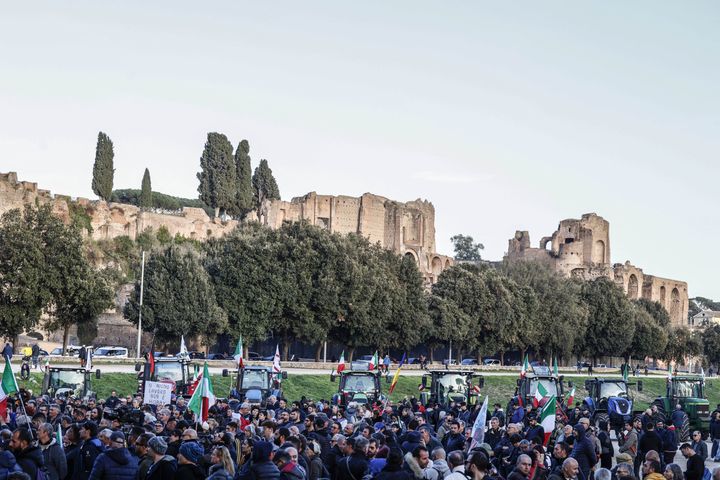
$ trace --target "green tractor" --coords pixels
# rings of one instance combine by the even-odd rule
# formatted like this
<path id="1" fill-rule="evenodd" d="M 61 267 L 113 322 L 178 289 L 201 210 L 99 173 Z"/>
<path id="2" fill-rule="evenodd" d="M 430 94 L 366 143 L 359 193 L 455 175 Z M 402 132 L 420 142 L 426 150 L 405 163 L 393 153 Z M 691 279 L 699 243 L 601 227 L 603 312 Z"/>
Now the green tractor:
<path id="1" fill-rule="evenodd" d="M 438 403 L 441 407 L 447 407 L 452 403 L 466 402 L 469 406 L 473 406 L 478 402 L 479 389 L 484 386 L 484 377 L 472 371 L 456 370 L 432 370 L 422 376 L 420 387 L 421 392 L 420 396 L 422 405 Z M 428 378 L 430 384 L 428 389 Z"/>
<path id="2" fill-rule="evenodd" d="M 280 399 L 283 395 L 281 384 L 281 379 L 287 379 L 287 371 L 275 372 L 271 367 L 261 366 L 245 366 L 237 371 L 234 386 L 231 390 L 231 395 L 237 397 L 240 401 L 247 402 L 253 405 L 260 405 L 264 408 L 270 395 Z M 229 377 L 231 372 L 225 368 L 222 372 L 223 377 Z"/>
<path id="3" fill-rule="evenodd" d="M 368 364 L 363 362 L 352 362 L 350 370 L 343 370 L 339 374 L 335 373 L 331 374 L 331 381 L 335 382 L 339 376 L 338 392 L 332 396 L 332 404 L 340 406 L 347 407 L 352 401 L 361 404 L 371 404 L 376 401 L 384 401 L 387 397 L 382 394 L 381 383 L 380 379 L 382 375 L 378 370 L 372 371 L 368 369 Z M 390 383 L 390 377 L 386 375 L 386 383 Z"/>
<path id="4" fill-rule="evenodd" d="M 710 415 L 709 402 L 706 397 L 704 375 L 684 375 L 668 377 L 666 396 L 656 398 L 651 404 L 657 408 L 659 418 L 669 422 L 676 405 L 680 405 L 684 413 L 683 423 L 678 434 L 680 441 L 689 441 L 691 430 L 697 430 L 705 433 L 709 432 Z"/>
<path id="5" fill-rule="evenodd" d="M 42 395 L 48 395 L 52 398 L 72 396 L 76 398 L 94 398 L 96 395 L 91 386 L 91 380 L 93 372 L 84 368 L 60 367 L 48 367 L 44 374 L 42 386 Z M 95 377 L 99 380 L 101 373 L 99 369 L 94 372 Z"/>
<path id="6" fill-rule="evenodd" d="M 513 411 L 513 405 L 533 405 L 533 400 L 540 384 L 542 386 L 546 394 L 539 406 L 543 407 L 547 399 L 553 396 L 560 400 L 563 396 L 563 384 L 564 376 L 555 376 L 548 367 L 540 366 L 534 366 L 531 372 L 527 373 L 524 377 L 517 379 L 517 386 L 515 394 L 508 404 L 506 412 L 510 415 Z"/>

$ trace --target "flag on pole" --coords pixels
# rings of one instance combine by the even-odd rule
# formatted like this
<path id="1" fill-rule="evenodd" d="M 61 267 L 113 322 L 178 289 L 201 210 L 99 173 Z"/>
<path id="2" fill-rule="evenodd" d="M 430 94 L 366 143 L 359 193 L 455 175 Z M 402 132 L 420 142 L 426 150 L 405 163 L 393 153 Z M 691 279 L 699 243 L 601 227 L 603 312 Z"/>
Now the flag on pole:
<path id="1" fill-rule="evenodd" d="M 277 373 L 281 373 L 280 356 L 279 349 L 279 345 L 276 345 L 276 351 L 274 356 L 273 365 L 273 372 Z"/>
<path id="2" fill-rule="evenodd" d="M 470 450 L 476 447 L 475 446 L 480 444 L 484 442 L 485 427 L 487 419 L 488 399 L 487 394 L 481 407 L 480 411 L 472 428 L 471 436 L 472 440 Z"/>
<path id="3" fill-rule="evenodd" d="M 64 447 L 62 439 L 62 431 L 60 423 L 59 422 L 57 426 L 56 437 L 56 441 L 60 448 L 64 450 Z"/>
<path id="4" fill-rule="evenodd" d="M 336 369 L 336 373 L 338 374 L 345 370 L 345 365 L 344 350 L 343 350 L 337 364 Z"/>
<path id="5" fill-rule="evenodd" d="M 188 353 L 184 339 L 184 335 L 181 335 L 181 340 L 179 356 L 183 357 L 188 355 Z"/>
<path id="6" fill-rule="evenodd" d="M 187 394 L 191 396 L 192 396 L 197 388 L 198 385 L 202 376 L 202 373 L 199 373 L 199 367 L 196 363 L 194 366 L 194 370 L 193 379 L 191 384 L 188 388 Z"/>
<path id="7" fill-rule="evenodd" d="M 523 364 L 521 368 L 520 377 L 524 379 L 526 375 L 530 369 L 528 358 L 528 356 L 526 353 Z"/>
<path id="8" fill-rule="evenodd" d="M 553 373 L 555 377 L 558 377 L 559 375 L 559 370 L 558 366 L 557 357 L 554 358 Z"/>
<path id="9" fill-rule="evenodd" d="M 151 351 L 147 353 L 147 360 L 149 364 L 150 368 L 149 369 L 149 378 L 152 379 L 154 375 L 155 371 L 155 366 L 154 353 L 155 352 Z"/>
<path id="10" fill-rule="evenodd" d="M 395 388 L 399 378 L 402 366 L 403 366 L 406 360 L 406 354 L 404 353 L 402 358 L 398 366 L 398 368 L 394 376 L 391 384 L 389 390 L 389 395 L 390 393 L 391 395 Z"/>
<path id="11" fill-rule="evenodd" d="M 4 421 L 7 414 L 7 400 L 9 395 L 19 392 L 19 389 L 9 361 L 6 360 L 1 382 L 0 383 L 0 416 Z"/>
<path id="12" fill-rule="evenodd" d="M 91 371 L 92 369 L 92 348 L 86 348 L 86 358 L 85 367 L 86 371 Z"/>
<path id="13" fill-rule="evenodd" d="M 379 358 L 377 350 L 370 361 L 369 366 L 369 370 L 374 370 L 378 368 L 379 364 Z"/>
<path id="14" fill-rule="evenodd" d="M 240 335 L 234 354 L 234 359 L 236 360 L 239 369 L 243 369 L 244 367 L 243 354 L 243 349 L 242 338 Z"/>
<path id="15" fill-rule="evenodd" d="M 543 383 L 538 382 L 537 388 L 533 398 L 533 407 L 536 408 L 540 405 L 543 399 L 548 396 L 548 392 L 546 389 L 542 384 Z"/>
<path id="16" fill-rule="evenodd" d="M 544 430 L 544 441 L 543 446 L 547 446 L 550 437 L 555 430 L 556 414 L 556 397 L 552 395 L 541 411 L 540 422 Z"/>
<path id="17" fill-rule="evenodd" d="M 629 366 L 626 362 L 624 365 L 623 363 L 622 370 L 623 380 L 626 382 L 628 382 L 628 374 Z"/>
<path id="18" fill-rule="evenodd" d="M 199 383 L 192 396 L 188 404 L 188 408 L 196 414 L 196 418 L 201 422 L 205 422 L 208 418 L 208 409 L 215 404 L 216 399 L 213 390 L 212 383 L 210 379 L 207 362 L 205 362 L 202 374 Z"/>
<path id="19" fill-rule="evenodd" d="M 574 401 L 575 395 L 575 389 L 573 386 L 573 388 L 569 394 L 567 401 L 567 407 L 570 407 Z"/>

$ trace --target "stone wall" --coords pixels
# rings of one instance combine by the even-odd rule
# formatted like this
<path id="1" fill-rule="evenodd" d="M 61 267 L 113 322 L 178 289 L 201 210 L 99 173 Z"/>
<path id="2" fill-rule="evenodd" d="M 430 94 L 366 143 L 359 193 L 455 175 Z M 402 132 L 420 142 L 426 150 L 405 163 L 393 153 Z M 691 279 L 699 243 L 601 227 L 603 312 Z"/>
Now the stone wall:
<path id="1" fill-rule="evenodd" d="M 515 235 L 509 242 L 506 258 L 510 261 L 539 261 L 548 265 L 555 271 L 567 277 L 578 277 L 589 281 L 603 276 L 612 279 L 621 287 L 631 299 L 645 298 L 661 303 L 667 310 L 674 325 L 687 325 L 688 305 L 688 290 L 687 283 L 646 274 L 641 269 L 628 262 L 614 265 L 610 263 L 610 247 L 609 222 L 594 213 L 583 214 L 581 219 L 567 219 L 560 222 L 558 228 L 551 236 L 542 238 L 538 247 L 531 247 L 530 237 L 528 231 L 517 231 Z"/>
<path id="2" fill-rule="evenodd" d="M 453 263 L 452 258 L 435 253 L 434 207 L 429 201 L 419 200 L 403 203 L 390 200 L 384 197 L 368 193 L 358 197 L 319 195 L 315 191 L 300 197 L 294 198 L 290 201 L 274 201 L 267 207 L 267 214 L 262 221 L 273 228 L 279 228 L 284 221 L 296 221 L 305 220 L 312 224 L 336 233 L 345 234 L 354 233 L 364 235 L 373 243 L 378 242 L 384 247 L 400 255 L 408 255 L 414 259 L 427 282 L 434 283 L 441 272 Z"/>

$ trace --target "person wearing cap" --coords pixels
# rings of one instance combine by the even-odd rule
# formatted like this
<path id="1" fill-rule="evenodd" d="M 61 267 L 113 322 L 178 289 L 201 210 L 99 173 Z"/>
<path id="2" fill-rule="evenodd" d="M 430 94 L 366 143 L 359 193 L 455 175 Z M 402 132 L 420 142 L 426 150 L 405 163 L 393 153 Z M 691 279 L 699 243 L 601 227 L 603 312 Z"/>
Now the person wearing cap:
<path id="1" fill-rule="evenodd" d="M 98 456 L 95 462 L 90 475 L 89 480 L 134 480 L 138 472 L 138 463 L 136 458 L 131 456 L 125 445 L 125 435 L 119 431 L 111 433 L 109 448 Z"/>
<path id="2" fill-rule="evenodd" d="M 167 444 L 162 438 L 157 436 L 152 438 L 148 442 L 148 453 L 153 460 L 153 462 L 148 471 L 146 476 L 146 480 L 174 480 L 175 474 L 177 470 L 177 462 L 174 458 L 166 454 L 167 448 Z"/>
<path id="3" fill-rule="evenodd" d="M 198 465 L 204 454 L 203 448 L 197 442 L 187 442 L 181 445 L 177 458 L 178 466 L 175 476 L 176 480 L 202 480 L 206 477 L 204 470 Z"/>
<path id="4" fill-rule="evenodd" d="M 153 462 L 153 457 L 150 455 L 148 443 L 155 435 L 149 432 L 140 434 L 135 441 L 135 453 L 138 458 L 138 469 L 137 480 L 145 480 L 148 471 Z"/>
<path id="5" fill-rule="evenodd" d="M 242 465 L 242 470 L 237 475 L 238 480 L 280 480 L 280 471 L 276 465 L 272 462 L 273 454 L 273 446 L 270 442 L 262 441 L 258 441 L 253 444 L 252 456 L 251 460 Z"/>
<path id="6" fill-rule="evenodd" d="M 47 476 L 49 480 L 63 480 L 67 474 L 67 461 L 62 446 L 57 444 L 54 427 L 49 423 L 44 423 L 38 430 L 38 444 L 43 454 L 45 466 L 47 470 Z"/>

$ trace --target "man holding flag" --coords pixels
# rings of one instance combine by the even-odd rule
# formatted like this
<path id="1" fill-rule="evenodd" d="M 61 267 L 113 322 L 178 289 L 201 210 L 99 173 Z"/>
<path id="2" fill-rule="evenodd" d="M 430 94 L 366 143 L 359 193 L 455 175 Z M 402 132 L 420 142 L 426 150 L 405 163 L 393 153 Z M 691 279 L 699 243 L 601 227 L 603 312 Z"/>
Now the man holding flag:
<path id="1" fill-rule="evenodd" d="M 398 368 L 393 378 L 391 385 L 389 389 L 389 395 L 393 393 L 394 390 L 399 379 L 400 374 L 402 366 L 403 366 L 406 360 L 406 354 L 404 353 L 402 358 L 398 366 Z"/>
<path id="2" fill-rule="evenodd" d="M 6 360 L 1 382 L 0 385 L 0 418 L 4 419 L 7 415 L 8 396 L 14 394 L 19 391 L 11 366 L 10 362 Z"/>
<path id="3" fill-rule="evenodd" d="M 214 405 L 216 401 L 211 380 L 209 375 L 208 364 L 205 362 L 202 374 L 190 400 L 188 404 L 188 408 L 195 413 L 198 422 L 203 422 L 207 421 L 209 408 Z"/>

